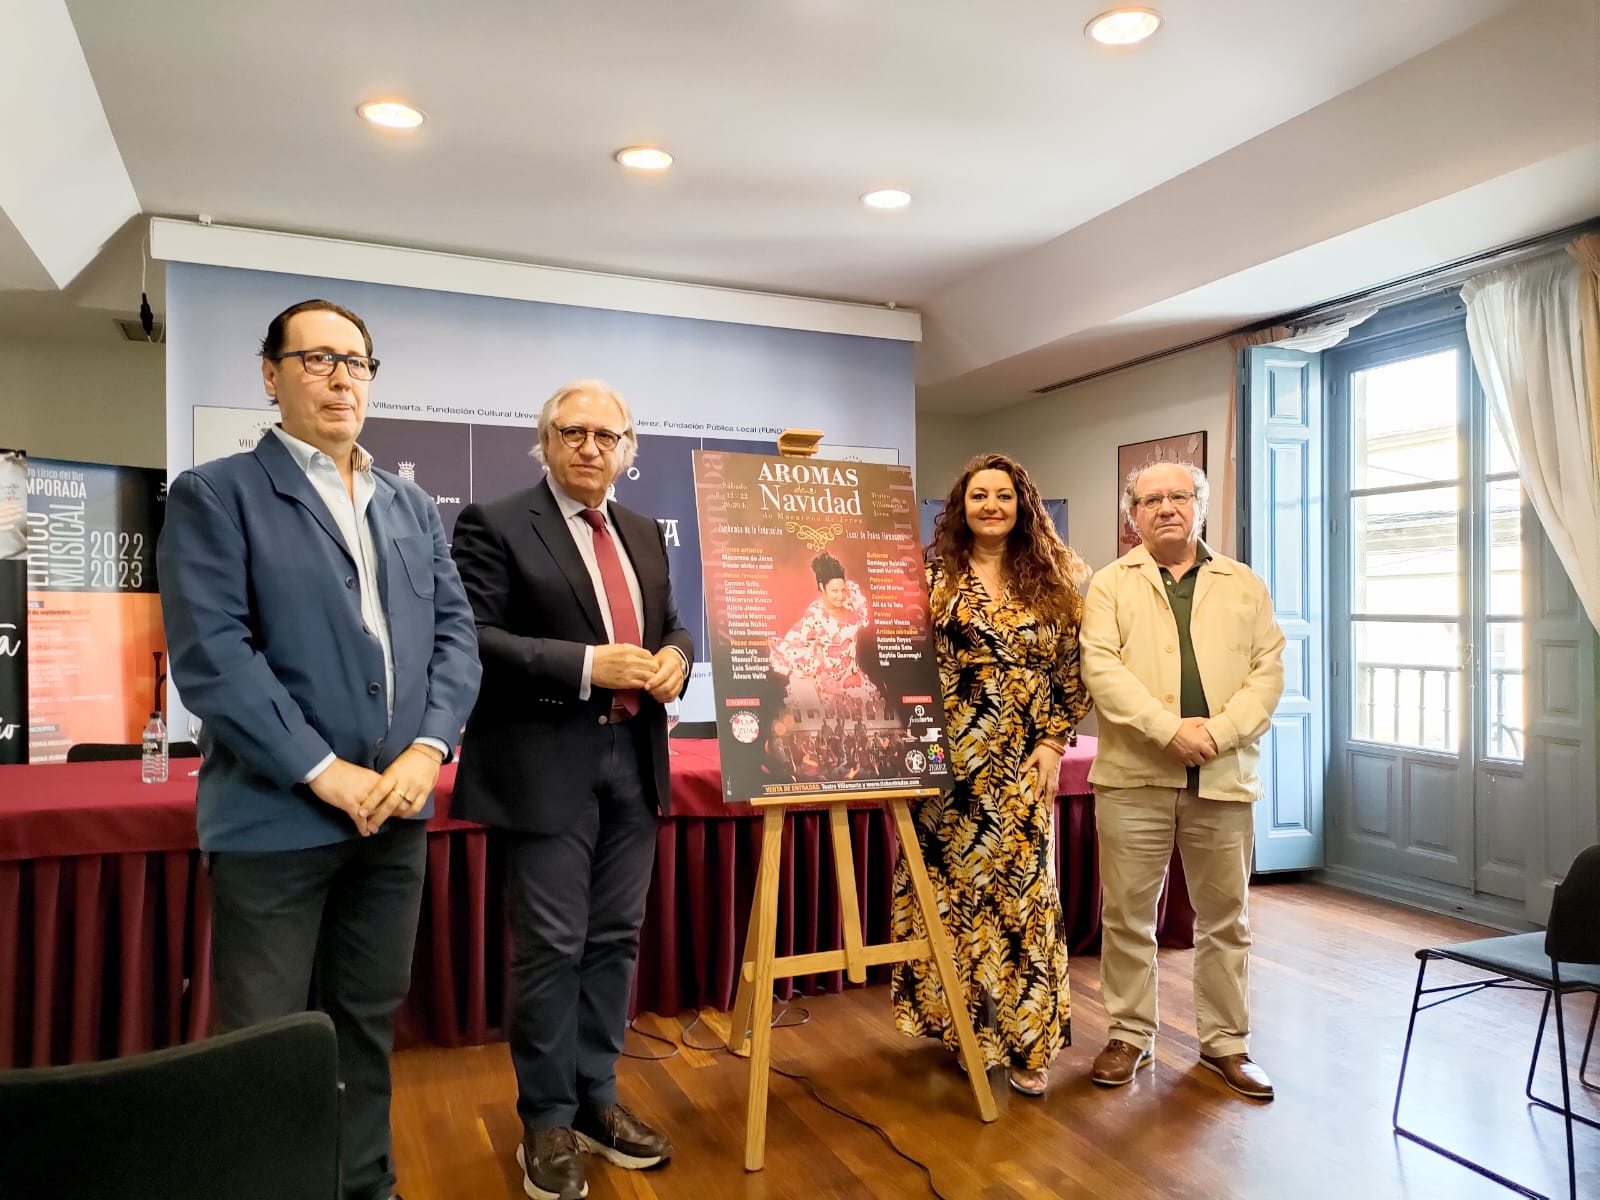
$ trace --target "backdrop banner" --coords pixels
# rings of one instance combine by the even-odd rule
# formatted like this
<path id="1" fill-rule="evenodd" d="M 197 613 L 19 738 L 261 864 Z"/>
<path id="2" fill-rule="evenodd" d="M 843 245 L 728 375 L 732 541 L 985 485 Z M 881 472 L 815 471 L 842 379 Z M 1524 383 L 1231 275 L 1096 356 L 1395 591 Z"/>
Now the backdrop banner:
<path id="1" fill-rule="evenodd" d="M 346 306 L 366 321 L 381 369 L 371 386 L 362 443 L 382 468 L 414 480 L 435 498 L 448 537 L 465 503 L 491 500 L 538 483 L 543 470 L 531 456 L 541 404 L 559 387 L 578 378 L 602 378 L 630 402 L 639 439 L 638 459 L 615 485 L 615 499 L 661 521 L 680 618 L 695 637 L 698 654 L 682 715 L 687 722 L 713 719 L 691 457 L 696 450 L 772 452 L 781 431 L 797 425 L 827 430 L 824 452 L 839 459 L 909 464 L 915 442 L 912 344 L 903 341 L 430 291 L 389 285 L 176 263 L 168 265 L 168 468 L 172 471 L 252 448 L 278 415 L 265 399 L 256 350 L 272 316 L 294 303 L 317 296 Z"/>

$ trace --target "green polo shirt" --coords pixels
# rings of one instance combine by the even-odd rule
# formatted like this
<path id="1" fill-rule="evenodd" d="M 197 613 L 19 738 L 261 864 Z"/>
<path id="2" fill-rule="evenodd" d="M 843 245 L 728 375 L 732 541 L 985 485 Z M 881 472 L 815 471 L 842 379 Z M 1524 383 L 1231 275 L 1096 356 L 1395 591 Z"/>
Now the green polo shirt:
<path id="1" fill-rule="evenodd" d="M 1208 548 L 1201 541 L 1196 548 L 1196 561 L 1181 579 L 1176 579 L 1166 567 L 1160 569 L 1168 600 L 1176 622 L 1180 660 L 1180 715 L 1184 717 L 1210 717 L 1209 710 L 1195 656 L 1190 630 L 1194 594 L 1200 566 L 1212 556 Z M 1188 786 L 1193 789 L 1198 787 L 1199 767 L 1189 767 L 1188 772 Z"/>

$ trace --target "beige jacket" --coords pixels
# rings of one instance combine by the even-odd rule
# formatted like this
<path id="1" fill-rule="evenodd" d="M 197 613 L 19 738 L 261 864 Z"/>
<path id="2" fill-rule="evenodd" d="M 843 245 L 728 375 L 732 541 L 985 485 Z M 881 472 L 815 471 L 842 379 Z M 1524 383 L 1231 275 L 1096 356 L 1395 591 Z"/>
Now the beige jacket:
<path id="1" fill-rule="evenodd" d="M 1180 728 L 1180 663 L 1176 624 L 1157 565 L 1142 544 L 1096 574 L 1088 590 L 1080 635 L 1081 673 L 1099 714 L 1099 747 L 1088 779 L 1106 787 L 1185 787 L 1186 767 L 1163 750 Z M 1191 621 L 1191 640 L 1211 716 L 1205 724 L 1220 753 L 1200 768 L 1199 795 L 1211 799 L 1253 801 L 1261 795 L 1258 746 L 1283 691 L 1282 651 L 1286 641 L 1273 616 L 1271 600 L 1263 583 L 1246 565 L 1214 553 L 1198 569 Z"/>

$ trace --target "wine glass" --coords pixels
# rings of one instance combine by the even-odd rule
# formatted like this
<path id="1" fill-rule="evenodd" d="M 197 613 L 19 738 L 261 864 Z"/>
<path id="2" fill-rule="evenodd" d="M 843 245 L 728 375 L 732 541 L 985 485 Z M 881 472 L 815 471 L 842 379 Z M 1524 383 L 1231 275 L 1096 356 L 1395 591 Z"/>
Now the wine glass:
<path id="1" fill-rule="evenodd" d="M 201 719 L 190 712 L 187 716 L 187 730 L 190 741 L 198 748 L 198 739 L 202 725 Z M 186 773 L 188 777 L 196 777 L 199 773 L 199 765 Z"/>
<path id="2" fill-rule="evenodd" d="M 673 699 L 664 704 L 666 716 L 669 738 L 681 719 L 681 700 Z M 669 739 L 669 755 L 677 755 L 678 751 L 671 748 Z"/>

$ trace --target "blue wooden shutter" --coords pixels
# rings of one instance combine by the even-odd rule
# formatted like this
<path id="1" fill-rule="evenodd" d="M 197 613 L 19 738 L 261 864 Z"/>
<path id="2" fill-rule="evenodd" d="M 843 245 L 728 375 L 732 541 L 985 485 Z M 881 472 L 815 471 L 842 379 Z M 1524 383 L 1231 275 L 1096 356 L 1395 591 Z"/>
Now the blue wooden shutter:
<path id="1" fill-rule="evenodd" d="M 1284 654 L 1285 692 L 1262 744 L 1263 797 L 1256 806 L 1255 871 L 1268 872 L 1320 867 L 1324 863 L 1323 824 L 1327 691 L 1324 678 L 1325 628 L 1324 471 L 1321 355 L 1267 347 L 1248 349 L 1241 377 L 1244 384 L 1240 556 L 1266 581 L 1286 643 Z"/>

